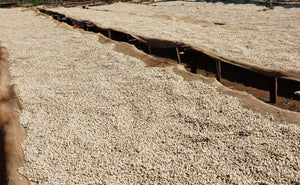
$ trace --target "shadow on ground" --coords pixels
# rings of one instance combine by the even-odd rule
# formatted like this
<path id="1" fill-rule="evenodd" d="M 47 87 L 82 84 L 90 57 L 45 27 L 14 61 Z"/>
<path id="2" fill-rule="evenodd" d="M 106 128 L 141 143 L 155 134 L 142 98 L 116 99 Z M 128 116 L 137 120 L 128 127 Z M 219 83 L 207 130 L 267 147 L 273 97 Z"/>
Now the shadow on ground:
<path id="1" fill-rule="evenodd" d="M 0 184 L 3 185 L 7 185 L 7 181 L 6 168 L 6 163 L 4 147 L 4 134 L 2 130 L 1 129 L 0 127 Z"/>

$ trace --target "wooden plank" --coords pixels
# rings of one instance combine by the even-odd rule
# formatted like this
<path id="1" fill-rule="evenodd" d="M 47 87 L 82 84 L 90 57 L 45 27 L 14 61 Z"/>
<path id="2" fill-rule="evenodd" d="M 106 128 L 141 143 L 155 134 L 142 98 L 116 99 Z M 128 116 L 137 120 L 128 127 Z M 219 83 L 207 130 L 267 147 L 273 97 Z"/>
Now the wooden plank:
<path id="1" fill-rule="evenodd" d="M 216 60 L 216 77 L 219 82 L 221 82 L 221 61 L 220 60 Z"/>
<path id="2" fill-rule="evenodd" d="M 61 20 L 63 21 L 67 21 L 67 17 L 62 17 Z"/>
<path id="3" fill-rule="evenodd" d="M 130 39 L 129 42 L 139 41 L 140 43 L 140 41 L 134 38 L 135 39 Z"/>
<path id="4" fill-rule="evenodd" d="M 176 47 L 177 61 L 177 63 L 181 63 L 181 60 L 179 51 L 178 47 Z"/>
<path id="5" fill-rule="evenodd" d="M 273 103 L 277 104 L 277 101 L 278 97 L 277 99 L 278 93 L 278 78 L 276 77 L 272 78 L 271 77 L 270 84 L 270 102 Z"/>

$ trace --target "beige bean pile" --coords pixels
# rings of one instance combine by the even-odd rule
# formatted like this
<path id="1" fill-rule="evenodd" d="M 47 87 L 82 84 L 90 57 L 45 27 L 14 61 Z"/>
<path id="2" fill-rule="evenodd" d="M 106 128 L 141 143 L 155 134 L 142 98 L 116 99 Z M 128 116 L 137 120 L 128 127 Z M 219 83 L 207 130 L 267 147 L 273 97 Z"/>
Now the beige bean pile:
<path id="1" fill-rule="evenodd" d="M 263 11 L 266 7 L 252 4 L 232 4 L 197 2 L 187 2 L 177 1 L 173 2 L 156 3 L 151 5 L 147 5 L 123 3 L 115 3 L 111 5 L 92 7 L 88 9 L 76 8 L 58 8 L 52 9 L 76 18 L 93 21 L 105 27 L 121 29 L 138 35 L 183 42 L 198 46 L 210 51 L 229 58 L 257 64 L 268 68 L 300 72 L 300 8 L 292 8 L 286 9 L 279 6 L 271 11 Z M 214 23 L 223 25 L 216 25 Z"/>
<path id="2" fill-rule="evenodd" d="M 268 117 L 253 112 L 242 107 L 236 98 L 217 92 L 215 88 L 200 81 L 187 82 L 173 72 L 172 68 L 146 68 L 142 61 L 113 51 L 113 44 L 102 44 L 97 41 L 97 35 L 85 34 L 78 31 L 57 28 L 55 23 L 43 16 L 37 16 L 31 11 L 22 12 L 21 9 L 0 9 L 0 39 L 10 54 L 12 81 L 19 86 L 20 95 L 26 107 L 20 114 L 20 121 L 27 129 L 27 136 L 22 145 L 25 155 L 25 165 L 18 170 L 34 184 L 157 184 L 225 184 L 229 183 L 248 184 L 262 183 L 275 184 L 284 184 L 299 183 L 300 141 L 300 127 L 295 124 L 280 124 L 269 121 Z"/>

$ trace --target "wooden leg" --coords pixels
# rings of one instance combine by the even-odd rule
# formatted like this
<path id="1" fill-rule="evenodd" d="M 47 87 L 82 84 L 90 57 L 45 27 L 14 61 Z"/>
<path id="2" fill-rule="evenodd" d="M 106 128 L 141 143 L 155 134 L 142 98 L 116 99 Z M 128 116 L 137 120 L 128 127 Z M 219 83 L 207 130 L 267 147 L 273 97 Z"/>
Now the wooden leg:
<path id="1" fill-rule="evenodd" d="M 148 49 L 150 56 L 152 54 L 151 47 L 152 46 L 148 45 Z"/>
<path id="2" fill-rule="evenodd" d="M 208 64 L 204 65 L 205 73 L 206 73 L 206 77 L 210 76 L 209 75 L 208 70 L 208 66 L 206 65 Z"/>
<path id="3" fill-rule="evenodd" d="M 111 30 L 108 30 L 108 36 L 111 40 Z"/>
<path id="4" fill-rule="evenodd" d="M 277 96 L 278 86 L 278 82 L 277 77 L 273 77 L 270 81 L 270 102 L 273 103 L 277 104 Z"/>
<path id="5" fill-rule="evenodd" d="M 176 48 L 176 52 L 178 61 L 176 62 L 181 63 L 181 60 L 179 50 L 177 46 Z"/>
<path id="6" fill-rule="evenodd" d="M 198 58 L 196 54 L 193 54 L 191 66 L 191 71 L 192 73 L 197 74 L 197 60 Z"/>
<path id="7" fill-rule="evenodd" d="M 216 76 L 218 81 L 221 82 L 221 61 L 220 60 L 216 60 Z"/>
<path id="8" fill-rule="evenodd" d="M 84 21 L 82 22 L 83 26 L 83 29 L 86 31 L 88 31 L 88 22 Z"/>

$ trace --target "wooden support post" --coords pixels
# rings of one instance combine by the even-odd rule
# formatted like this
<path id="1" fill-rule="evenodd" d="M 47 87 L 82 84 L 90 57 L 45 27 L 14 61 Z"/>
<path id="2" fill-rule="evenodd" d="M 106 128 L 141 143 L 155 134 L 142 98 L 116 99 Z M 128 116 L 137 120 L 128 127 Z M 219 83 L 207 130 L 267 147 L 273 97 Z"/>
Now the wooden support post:
<path id="1" fill-rule="evenodd" d="M 86 31 L 88 31 L 88 27 L 86 23 L 83 22 L 83 29 Z"/>
<path id="2" fill-rule="evenodd" d="M 148 45 L 148 49 L 150 56 L 152 54 L 151 47 L 152 46 Z"/>
<path id="3" fill-rule="evenodd" d="M 181 63 L 181 60 L 179 50 L 177 46 L 176 48 L 176 52 L 178 61 L 176 62 Z"/>
<path id="4" fill-rule="evenodd" d="M 111 30 L 108 30 L 108 36 L 111 40 Z"/>
<path id="5" fill-rule="evenodd" d="M 94 25 L 91 24 L 87 24 L 86 27 L 87 27 L 87 31 L 93 30 Z"/>
<path id="6" fill-rule="evenodd" d="M 197 58 L 198 60 L 197 54 L 195 54 L 193 53 L 191 65 L 191 71 L 192 73 L 197 74 Z"/>
<path id="7" fill-rule="evenodd" d="M 270 88 L 270 102 L 273 103 L 277 104 L 277 96 L 278 86 L 278 82 L 277 77 L 273 77 L 272 79 L 271 77 Z"/>
<path id="8" fill-rule="evenodd" d="M 216 77 L 219 82 L 221 82 L 221 61 L 220 60 L 216 60 Z"/>
<path id="9" fill-rule="evenodd" d="M 206 64 L 205 63 L 204 68 L 206 75 L 207 78 L 209 76 L 208 69 L 208 65 Z"/>

